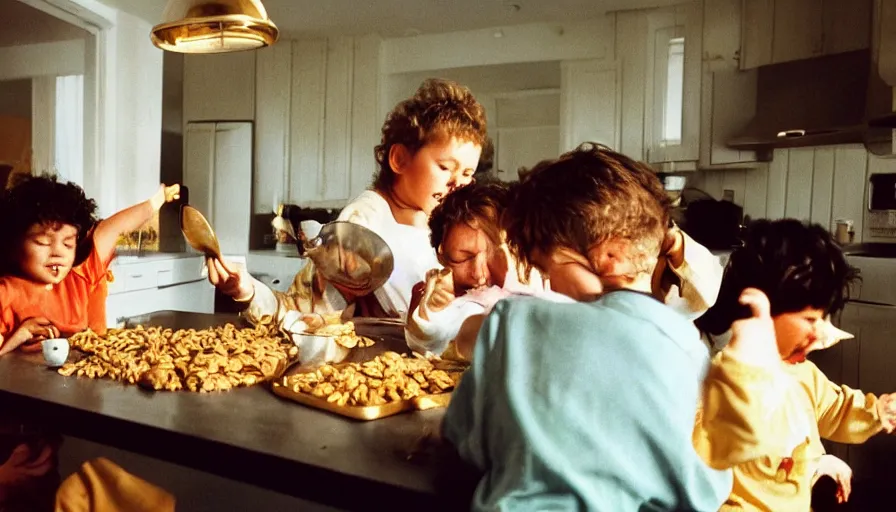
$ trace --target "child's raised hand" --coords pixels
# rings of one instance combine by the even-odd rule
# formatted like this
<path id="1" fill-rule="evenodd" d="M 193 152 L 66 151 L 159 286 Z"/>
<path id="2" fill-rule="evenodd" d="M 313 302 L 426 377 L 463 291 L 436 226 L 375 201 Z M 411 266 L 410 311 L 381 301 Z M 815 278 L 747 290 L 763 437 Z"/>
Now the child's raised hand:
<path id="1" fill-rule="evenodd" d="M 879 396 L 877 404 L 877 410 L 885 432 L 892 433 L 896 427 L 896 395 L 892 394 L 887 394 Z"/>
<path id="2" fill-rule="evenodd" d="M 165 184 L 161 184 L 156 194 L 149 200 L 154 210 L 159 210 L 163 204 L 169 203 L 180 198 L 180 184 L 175 184 L 167 187 Z"/>
<path id="3" fill-rule="evenodd" d="M 774 326 L 770 313 L 770 303 L 766 295 L 760 290 L 753 288 L 746 288 L 740 296 L 740 303 L 748 308 L 749 316 L 735 321 L 731 326 L 732 336 L 731 340 L 724 350 L 733 357 L 747 363 L 761 365 L 767 365 L 782 361 L 778 349 Z"/>

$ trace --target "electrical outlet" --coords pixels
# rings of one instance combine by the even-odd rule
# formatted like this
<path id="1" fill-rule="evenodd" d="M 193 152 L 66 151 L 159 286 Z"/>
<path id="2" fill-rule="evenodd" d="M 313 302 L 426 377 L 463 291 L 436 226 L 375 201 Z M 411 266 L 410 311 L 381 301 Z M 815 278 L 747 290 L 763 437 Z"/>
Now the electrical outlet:
<path id="1" fill-rule="evenodd" d="M 734 191 L 730 189 L 725 189 L 723 192 L 722 201 L 734 202 Z"/>

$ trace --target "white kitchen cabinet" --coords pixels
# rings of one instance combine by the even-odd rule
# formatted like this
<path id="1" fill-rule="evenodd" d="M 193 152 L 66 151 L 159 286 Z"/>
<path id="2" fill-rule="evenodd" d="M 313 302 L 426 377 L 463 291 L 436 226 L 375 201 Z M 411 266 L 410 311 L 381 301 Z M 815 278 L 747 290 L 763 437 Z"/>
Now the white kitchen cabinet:
<path id="1" fill-rule="evenodd" d="M 289 196 L 288 182 L 290 150 L 290 107 L 292 72 L 292 42 L 282 41 L 277 44 L 257 51 L 256 59 L 255 148 L 255 169 L 253 183 L 254 210 L 256 214 L 269 214 L 274 212 L 279 202 L 284 202 Z"/>
<path id="2" fill-rule="evenodd" d="M 108 297 L 106 302 L 107 326 L 112 327 L 118 326 L 126 318 L 158 311 L 169 310 L 208 313 L 214 313 L 214 289 L 202 274 L 204 259 L 200 257 L 183 257 L 175 258 L 162 255 L 149 255 L 142 258 L 121 258 L 114 260 L 111 268 L 114 280 L 108 287 Z"/>
<path id="3" fill-rule="evenodd" d="M 320 171 L 320 199 L 324 201 L 344 201 L 349 199 L 351 158 L 353 67 L 354 49 L 352 37 L 328 38 L 326 57 L 326 81 L 323 165 Z"/>
<path id="4" fill-rule="evenodd" d="M 379 131 L 382 121 L 378 114 L 380 37 L 366 36 L 294 41 L 284 41 L 258 52 L 255 73 L 257 92 L 255 103 L 256 135 L 255 139 L 254 212 L 270 213 L 278 202 L 291 202 L 307 207 L 339 207 L 369 186 L 375 167 L 372 150 L 379 141 Z"/>
<path id="5" fill-rule="evenodd" d="M 700 92 L 702 77 L 702 5 L 697 1 L 668 8 L 651 11 L 647 15 L 646 88 L 644 110 L 644 124 L 645 158 L 647 162 L 668 170 L 694 170 L 699 157 L 700 139 Z"/>
<path id="6" fill-rule="evenodd" d="M 739 52 L 741 40 L 741 0 L 704 0 L 702 82 L 701 86 L 700 165 L 702 169 L 745 166 L 757 162 L 756 151 L 743 151 L 727 147 L 727 141 L 742 132 L 756 112 L 757 84 L 758 70 L 739 70 Z"/>
<path id="7" fill-rule="evenodd" d="M 750 69 L 760 66 L 810 58 L 868 48 L 870 44 L 872 0 L 742 0 L 743 11 L 741 65 L 742 69 Z"/>
<path id="8" fill-rule="evenodd" d="M 599 142 L 616 150 L 620 147 L 620 130 L 622 101 L 620 83 L 620 67 L 614 61 L 588 60 L 578 60 L 561 62 L 560 117 L 560 151 L 564 152 L 573 149 L 583 142 Z M 511 173 L 516 169 L 504 169 Z"/>
<path id="9" fill-rule="evenodd" d="M 825 54 L 835 54 L 864 49 L 870 46 L 873 0 L 823 0 L 824 5 L 823 16 L 823 48 Z"/>
<path id="10" fill-rule="evenodd" d="M 841 341 L 838 345 L 823 352 L 832 351 L 832 354 L 819 354 L 817 364 L 835 384 L 844 384 L 864 392 L 879 395 L 896 391 L 896 374 L 892 369 L 892 361 L 896 360 L 896 306 L 876 304 L 849 302 L 841 315 L 840 328 L 855 335 L 854 339 Z M 856 476 L 871 477 L 891 481 L 896 475 L 892 461 L 896 453 L 896 440 L 891 436 L 880 434 L 859 445 L 843 445 L 831 444 L 832 452 L 847 461 Z M 889 474 L 880 474 L 883 470 Z M 839 354 L 840 361 L 835 360 Z"/>
<path id="11" fill-rule="evenodd" d="M 251 222 L 252 180 L 252 123 L 235 123 L 189 123 L 186 130 L 183 181 L 190 191 L 190 203 L 205 216 L 215 231 L 223 253 L 227 255 L 247 255 Z"/>
<path id="12" fill-rule="evenodd" d="M 772 57 L 772 63 L 778 63 L 814 57 L 823 55 L 823 0 L 774 0 L 774 19 Z"/>
<path id="13" fill-rule="evenodd" d="M 321 200 L 322 183 L 321 174 L 323 166 L 327 46 L 326 40 L 294 41 L 293 49 L 290 123 L 289 200 L 304 205 Z"/>

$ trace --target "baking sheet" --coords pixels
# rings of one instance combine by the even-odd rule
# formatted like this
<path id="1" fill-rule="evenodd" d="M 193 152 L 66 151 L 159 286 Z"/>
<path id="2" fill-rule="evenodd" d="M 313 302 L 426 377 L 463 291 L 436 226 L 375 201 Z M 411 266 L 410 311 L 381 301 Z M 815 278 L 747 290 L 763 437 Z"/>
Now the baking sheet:
<path id="1" fill-rule="evenodd" d="M 281 379 L 272 383 L 272 390 L 274 394 L 301 404 L 353 419 L 369 421 L 399 414 L 403 412 L 415 410 L 425 410 L 447 406 L 450 402 L 451 393 L 444 393 L 418 396 L 410 400 L 406 400 L 379 405 L 363 406 L 340 406 L 334 403 L 327 402 L 326 398 L 318 398 L 305 393 L 294 391 L 283 383 L 285 379 Z"/>
<path id="2" fill-rule="evenodd" d="M 273 381 L 271 385 L 273 393 L 283 398 L 294 401 L 300 404 L 358 420 L 373 420 L 415 410 L 424 410 L 445 407 L 450 403 L 451 393 L 429 394 L 416 397 L 412 399 L 373 406 L 339 406 L 334 403 L 327 402 L 326 398 L 320 398 L 298 391 L 294 391 L 284 383 L 287 377 L 294 374 L 311 372 L 315 369 L 303 368 L 297 364 L 287 369 L 280 378 Z M 411 355 L 412 351 L 407 346 L 404 336 L 403 326 L 397 322 L 377 319 L 355 318 L 354 321 L 357 334 L 365 336 L 376 341 L 372 347 L 353 348 L 343 362 L 331 365 L 338 368 L 350 363 L 360 363 L 372 360 L 377 356 L 388 351 Z M 446 371 L 457 380 L 467 366 L 465 363 L 445 360 L 432 361 L 434 368 Z"/>

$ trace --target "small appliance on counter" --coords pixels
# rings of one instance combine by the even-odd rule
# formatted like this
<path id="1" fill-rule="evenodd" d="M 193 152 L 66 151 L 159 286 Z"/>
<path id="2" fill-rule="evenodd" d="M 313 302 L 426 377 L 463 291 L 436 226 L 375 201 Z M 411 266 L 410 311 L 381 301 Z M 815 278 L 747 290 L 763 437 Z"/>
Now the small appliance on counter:
<path id="1" fill-rule="evenodd" d="M 870 176 L 869 181 L 870 185 L 868 196 L 868 231 L 871 236 L 896 239 L 896 174 L 876 173 Z"/>
<path id="2" fill-rule="evenodd" d="M 311 220 L 323 224 L 335 221 L 341 211 L 337 209 L 313 208 L 306 208 L 293 204 L 280 204 L 276 212 L 276 216 L 272 222 L 277 243 L 277 252 L 288 252 L 293 254 L 297 252 L 300 256 L 305 253 L 299 239 L 301 235 L 301 222 Z"/>

